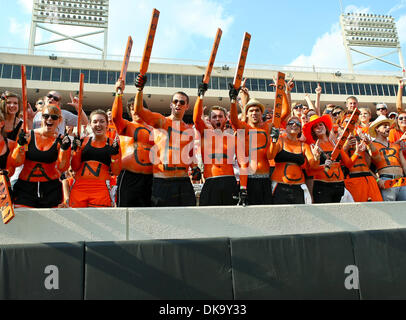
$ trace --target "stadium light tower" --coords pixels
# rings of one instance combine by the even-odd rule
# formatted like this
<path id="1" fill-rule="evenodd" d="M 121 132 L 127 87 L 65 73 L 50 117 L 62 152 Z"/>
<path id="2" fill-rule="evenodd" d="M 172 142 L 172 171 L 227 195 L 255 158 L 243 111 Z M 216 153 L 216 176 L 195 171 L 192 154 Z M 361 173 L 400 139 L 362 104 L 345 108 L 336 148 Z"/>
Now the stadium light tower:
<path id="1" fill-rule="evenodd" d="M 109 0 L 71 0 L 61 1 L 39 0 L 33 0 L 32 22 L 29 45 L 29 53 L 33 54 L 36 47 L 58 42 L 71 40 L 100 51 L 104 60 L 106 58 L 107 52 L 108 20 L 109 8 Z M 67 25 L 77 27 L 85 27 L 94 28 L 97 30 L 76 36 L 67 35 L 52 29 L 46 25 Z M 37 27 L 51 33 L 56 34 L 62 38 L 39 43 L 35 43 Z M 83 41 L 78 39 L 85 37 L 104 33 L 104 47 L 100 48 L 88 42 Z"/>
<path id="2" fill-rule="evenodd" d="M 354 66 L 374 60 L 389 64 L 404 70 L 405 68 L 404 62 L 397 30 L 395 20 L 392 16 L 361 13 L 343 13 L 340 17 L 340 21 L 344 43 L 346 51 L 348 64 L 350 71 L 354 72 Z M 376 56 L 356 49 L 353 47 L 367 47 L 384 48 L 392 51 L 390 51 L 380 56 Z M 368 59 L 360 62 L 354 63 L 352 61 L 351 51 L 359 53 L 368 57 Z M 398 53 L 399 57 L 399 65 L 382 58 L 395 53 Z"/>

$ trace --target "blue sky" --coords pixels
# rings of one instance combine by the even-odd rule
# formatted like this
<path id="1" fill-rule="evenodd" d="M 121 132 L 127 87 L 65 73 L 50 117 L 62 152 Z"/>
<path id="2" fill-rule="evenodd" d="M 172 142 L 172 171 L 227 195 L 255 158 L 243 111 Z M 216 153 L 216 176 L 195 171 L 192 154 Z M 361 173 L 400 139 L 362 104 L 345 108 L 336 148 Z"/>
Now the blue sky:
<path id="1" fill-rule="evenodd" d="M 141 56 L 152 11 L 155 7 L 161 12 L 152 57 L 158 58 L 179 59 L 208 60 L 217 27 L 223 28 L 223 35 L 216 62 L 237 62 L 244 32 L 248 32 L 252 35 L 247 64 L 285 65 L 336 68 L 347 68 L 346 58 L 339 26 L 339 18 L 341 7 L 339 0 L 324 1 L 320 0 L 301 1 L 297 0 L 276 1 L 272 0 L 255 0 L 249 1 L 230 0 L 110 0 L 109 35 L 108 54 L 123 56 L 127 38 L 130 34 L 134 40 L 133 56 Z M 12 1 L 0 0 L 2 11 L 7 13 L 0 21 L 0 34 L 2 41 L 1 47 L 27 48 L 31 19 L 32 0 L 20 0 Z M 406 0 L 369 1 L 357 0 L 341 0 L 344 12 L 359 12 L 381 14 L 390 14 L 395 17 L 403 49 L 403 55 L 406 59 Z M 42 47 L 42 49 L 81 52 L 89 52 L 88 48 L 72 42 Z M 393 70 L 391 66 L 369 63 L 358 69 Z M 57 27 L 58 30 L 74 35 L 83 33 L 83 30 L 76 30 L 71 27 Z M 45 32 L 38 32 L 37 41 L 43 41 L 55 36 Z M 101 46 L 101 38 L 97 36 L 93 38 L 96 45 Z M 397 54 L 387 58 L 398 62 Z M 89 53 L 98 53 L 91 49 Z"/>

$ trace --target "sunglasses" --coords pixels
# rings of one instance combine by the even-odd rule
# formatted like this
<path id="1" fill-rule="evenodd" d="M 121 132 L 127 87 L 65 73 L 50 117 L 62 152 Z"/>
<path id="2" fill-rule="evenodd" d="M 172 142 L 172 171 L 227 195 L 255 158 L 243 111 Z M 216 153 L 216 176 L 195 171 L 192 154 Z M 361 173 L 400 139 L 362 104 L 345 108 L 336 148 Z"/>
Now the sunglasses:
<path id="1" fill-rule="evenodd" d="M 377 111 L 387 110 L 387 108 L 377 108 Z"/>
<path id="2" fill-rule="evenodd" d="M 293 110 L 294 109 L 303 109 L 303 105 L 298 105 L 294 106 Z"/>
<path id="3" fill-rule="evenodd" d="M 182 104 L 182 106 L 186 104 L 186 101 L 184 100 L 178 100 L 176 99 L 171 102 L 175 105 L 178 105 L 176 104 L 180 103 L 181 106 Z"/>
<path id="4" fill-rule="evenodd" d="M 39 101 L 38 103 L 37 101 L 37 105 L 43 105 L 45 103 L 43 101 Z"/>
<path id="5" fill-rule="evenodd" d="M 286 124 L 289 126 L 291 126 L 295 125 L 299 127 L 301 127 L 301 123 L 300 123 L 296 121 L 290 121 Z"/>
<path id="6" fill-rule="evenodd" d="M 340 115 L 342 113 L 340 112 L 335 112 L 337 113 L 332 113 L 332 115 L 336 117 Z"/>
<path id="7" fill-rule="evenodd" d="M 42 118 L 46 120 L 48 120 L 50 118 L 55 121 L 59 119 L 59 116 L 57 115 L 42 114 Z"/>
<path id="8" fill-rule="evenodd" d="M 50 94 L 48 94 L 47 97 L 48 99 L 52 99 L 56 102 L 58 102 L 60 99 L 60 97 Z"/>
<path id="9" fill-rule="evenodd" d="M 406 120 L 406 117 L 399 117 L 398 120 L 401 121 Z"/>

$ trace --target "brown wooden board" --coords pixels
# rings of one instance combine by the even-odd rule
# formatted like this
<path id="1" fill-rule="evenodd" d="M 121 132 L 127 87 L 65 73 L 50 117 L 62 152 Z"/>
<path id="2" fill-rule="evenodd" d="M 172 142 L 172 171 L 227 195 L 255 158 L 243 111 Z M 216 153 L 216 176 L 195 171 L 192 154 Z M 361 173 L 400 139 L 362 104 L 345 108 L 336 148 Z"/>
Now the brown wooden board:
<path id="1" fill-rule="evenodd" d="M 278 128 L 280 128 L 281 122 L 282 107 L 283 99 L 283 94 L 285 87 L 285 74 L 281 72 L 278 72 L 277 77 L 276 91 L 275 98 L 275 102 L 273 116 L 273 127 Z M 277 141 L 273 141 L 274 143 Z"/>
<path id="2" fill-rule="evenodd" d="M 23 126 L 24 132 L 27 132 L 28 131 L 27 122 L 27 110 L 28 104 L 27 93 L 26 74 L 26 68 L 23 64 L 21 67 L 22 91 L 22 96 L 23 116 Z"/>
<path id="3" fill-rule="evenodd" d="M 133 41 L 130 35 L 128 38 L 128 39 L 125 53 L 121 70 L 120 75 L 120 79 L 125 81 L 126 79 L 126 75 L 130 59 L 132 49 L 133 45 Z"/>
<path id="4" fill-rule="evenodd" d="M 0 174 L 0 204 L 2 215 L 2 219 L 4 224 L 7 224 L 15 217 L 13 204 L 11 198 L 8 187 L 8 182 L 6 177 L 4 174 Z"/>
<path id="5" fill-rule="evenodd" d="M 360 111 L 356 108 L 353 112 L 351 117 L 344 130 L 339 140 L 335 146 L 332 152 L 330 159 L 333 161 L 335 161 L 347 140 L 350 134 L 354 129 L 359 117 Z"/>
<path id="6" fill-rule="evenodd" d="M 140 74 L 145 75 L 147 72 L 150 60 L 153 45 L 155 37 L 158 22 L 160 13 L 157 9 L 153 9 L 152 17 L 149 29 L 149 31 L 144 50 L 141 62 L 140 69 Z"/>
<path id="7" fill-rule="evenodd" d="M 81 131 L 81 124 L 83 100 L 84 88 L 84 74 L 80 74 L 79 96 L 78 109 L 78 117 L 77 122 L 78 120 L 77 127 L 77 134 L 80 139 Z"/>
<path id="8" fill-rule="evenodd" d="M 240 54 L 240 56 L 233 83 L 234 88 L 236 89 L 240 88 L 243 79 L 243 75 L 245 67 L 247 56 L 251 38 L 250 34 L 246 32 L 244 35 L 243 42 Z"/>
<path id="9" fill-rule="evenodd" d="M 218 28 L 214 44 L 212 50 L 210 58 L 208 65 L 206 69 L 206 72 L 203 79 L 203 83 L 209 84 L 210 78 L 214 64 L 222 34 L 222 30 L 219 28 Z"/>

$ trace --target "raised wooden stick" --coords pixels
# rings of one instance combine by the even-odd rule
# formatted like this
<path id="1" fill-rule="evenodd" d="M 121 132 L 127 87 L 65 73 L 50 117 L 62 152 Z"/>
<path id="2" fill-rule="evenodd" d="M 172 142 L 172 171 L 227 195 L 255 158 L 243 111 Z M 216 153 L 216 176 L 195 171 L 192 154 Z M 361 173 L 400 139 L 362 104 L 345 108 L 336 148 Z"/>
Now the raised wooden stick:
<path id="1" fill-rule="evenodd" d="M 273 127 L 279 129 L 281 125 L 281 120 L 283 97 L 283 93 L 285 89 L 285 74 L 281 72 L 278 72 L 277 77 L 276 90 L 275 97 L 275 101 L 273 115 Z M 276 143 L 277 139 L 274 138 L 272 142 Z"/>
<path id="2" fill-rule="evenodd" d="M 81 73 L 80 76 L 79 98 L 78 107 L 78 117 L 77 122 L 78 120 L 77 127 L 77 134 L 80 139 L 81 134 L 82 110 L 83 101 L 84 83 L 84 74 Z"/>
<path id="3" fill-rule="evenodd" d="M 343 147 L 347 140 L 350 134 L 354 130 L 356 123 L 357 123 L 360 112 L 357 108 L 355 108 L 348 123 L 347 124 L 342 134 L 334 148 L 331 154 L 330 160 L 335 161 Z"/>
<path id="4" fill-rule="evenodd" d="M 122 66 L 120 75 L 119 79 L 126 81 L 126 75 L 130 59 L 132 49 L 133 45 L 133 41 L 130 35 L 128 38 L 128 39 L 125 53 Z M 122 89 L 120 88 L 118 93 L 121 94 L 122 94 Z"/>
<path id="5" fill-rule="evenodd" d="M 22 95 L 23 115 L 23 129 L 26 134 L 28 130 L 27 115 L 27 109 L 28 105 L 27 94 L 26 73 L 26 68 L 23 64 L 21 67 L 22 91 Z"/>
<path id="6" fill-rule="evenodd" d="M 244 35 L 240 56 L 233 83 L 234 88 L 237 89 L 241 86 L 241 84 L 245 67 L 247 56 L 251 38 L 250 34 L 246 32 Z"/>
<path id="7" fill-rule="evenodd" d="M 219 28 L 218 28 L 216 36 L 212 50 L 210 58 L 208 65 L 206 69 L 206 72 L 203 78 L 203 83 L 209 84 L 210 78 L 214 64 L 222 34 L 222 30 Z"/>
<path id="8" fill-rule="evenodd" d="M 140 67 L 140 74 L 145 75 L 147 72 L 151 55 L 153 45 L 156 31 L 160 13 L 157 9 L 153 9 L 152 17 L 150 25 L 149 30 L 148 36 L 145 45 L 143 55 Z"/>

